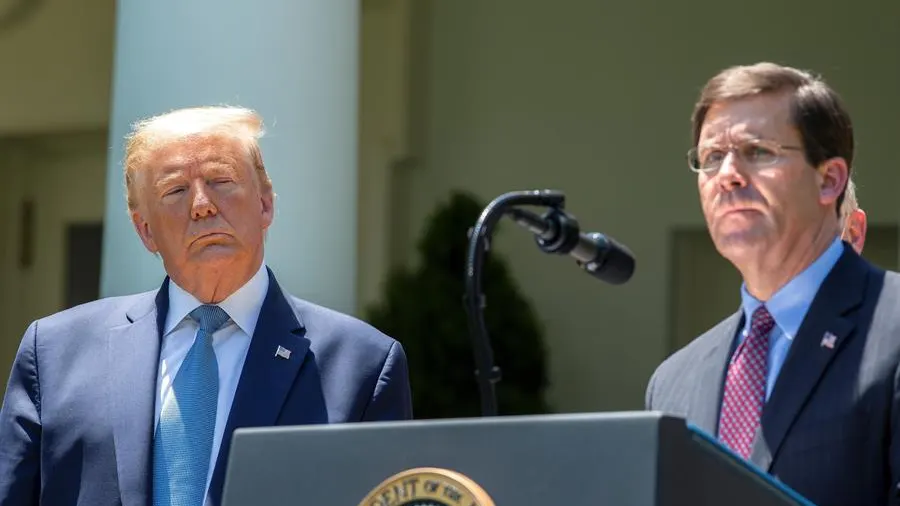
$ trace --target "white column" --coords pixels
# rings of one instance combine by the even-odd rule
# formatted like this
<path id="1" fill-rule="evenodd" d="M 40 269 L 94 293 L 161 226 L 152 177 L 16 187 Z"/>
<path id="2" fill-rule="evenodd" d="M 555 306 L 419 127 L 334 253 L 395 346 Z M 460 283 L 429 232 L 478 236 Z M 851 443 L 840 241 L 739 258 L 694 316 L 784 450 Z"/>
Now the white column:
<path id="1" fill-rule="evenodd" d="M 134 120 L 176 108 L 199 105 L 226 104 L 250 107 L 262 113 L 268 129 L 262 143 L 263 156 L 277 193 L 275 219 L 266 244 L 266 259 L 285 291 L 344 312 L 355 311 L 357 192 L 357 117 L 359 0 L 236 0 L 225 2 L 210 0 L 118 1 L 114 77 L 101 290 L 102 297 L 156 289 L 164 277 L 161 261 L 143 248 L 127 216 L 122 176 L 123 138 Z"/>

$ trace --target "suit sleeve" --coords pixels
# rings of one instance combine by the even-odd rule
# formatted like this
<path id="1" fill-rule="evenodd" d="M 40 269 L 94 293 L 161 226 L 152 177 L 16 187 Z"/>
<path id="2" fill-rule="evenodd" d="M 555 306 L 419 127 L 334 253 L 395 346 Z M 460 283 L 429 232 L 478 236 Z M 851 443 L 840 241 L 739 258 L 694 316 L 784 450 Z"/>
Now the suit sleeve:
<path id="1" fill-rule="evenodd" d="M 380 421 L 409 420 L 413 418 L 411 395 L 407 362 L 405 352 L 399 342 L 394 342 L 389 350 L 378 379 L 371 399 L 363 415 L 363 421 Z"/>
<path id="2" fill-rule="evenodd" d="M 28 328 L 21 342 L 13 364 L 0 414 L 0 506 L 29 506 L 38 504 L 40 485 L 40 444 L 41 440 L 40 397 L 36 350 L 37 322 L 33 322 Z"/>
<path id="3" fill-rule="evenodd" d="M 892 506 L 900 505 L 900 365 L 898 365 L 894 377 L 894 387 L 891 410 L 891 422 L 889 458 L 890 466 L 891 488 L 888 504 Z"/>

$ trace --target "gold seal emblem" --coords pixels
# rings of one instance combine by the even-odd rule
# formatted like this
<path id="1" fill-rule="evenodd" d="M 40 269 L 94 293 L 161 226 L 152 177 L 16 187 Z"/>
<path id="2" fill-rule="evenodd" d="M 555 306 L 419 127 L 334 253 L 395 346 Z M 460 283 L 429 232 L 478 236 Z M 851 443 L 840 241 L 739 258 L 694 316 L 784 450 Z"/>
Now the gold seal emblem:
<path id="1" fill-rule="evenodd" d="M 381 483 L 365 497 L 359 506 L 496 506 L 488 495 L 477 483 L 457 472 L 438 468 L 415 468 L 395 474 Z"/>

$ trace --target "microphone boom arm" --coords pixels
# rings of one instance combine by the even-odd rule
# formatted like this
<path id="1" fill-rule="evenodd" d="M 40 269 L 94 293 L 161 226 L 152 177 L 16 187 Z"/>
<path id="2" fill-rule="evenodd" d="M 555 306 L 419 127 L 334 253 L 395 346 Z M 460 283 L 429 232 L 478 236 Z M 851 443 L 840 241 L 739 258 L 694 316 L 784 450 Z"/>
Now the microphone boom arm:
<path id="1" fill-rule="evenodd" d="M 476 367 L 475 373 L 479 386 L 482 416 L 497 416 L 497 406 L 495 384 L 500 380 L 501 371 L 494 363 L 493 353 L 483 316 L 486 301 L 481 286 L 481 277 L 485 256 L 493 230 L 502 216 L 515 206 L 525 205 L 558 208 L 564 207 L 565 197 L 562 192 L 551 190 L 510 191 L 496 198 L 485 207 L 470 234 L 465 272 L 466 280 L 466 289 L 464 300 L 467 311 L 469 331 L 473 344 Z"/>
<path id="2" fill-rule="evenodd" d="M 628 248 L 614 239 L 601 233 L 582 233 L 576 219 L 564 211 L 565 197 L 562 192 L 551 190 L 507 192 L 493 200 L 482 212 L 475 226 L 470 232 L 465 272 L 466 278 L 465 307 L 467 311 L 469 332 L 472 339 L 476 366 L 475 372 L 479 387 L 483 416 L 497 416 L 495 384 L 500 380 L 501 372 L 494 364 L 493 354 L 483 315 L 486 303 L 481 284 L 481 273 L 493 230 L 503 214 L 508 214 L 518 224 L 531 231 L 539 248 L 545 253 L 571 256 L 584 271 L 602 281 L 613 284 L 623 284 L 631 278 L 635 267 L 635 258 Z M 514 206 L 541 206 L 549 208 L 548 212 L 541 216 Z"/>

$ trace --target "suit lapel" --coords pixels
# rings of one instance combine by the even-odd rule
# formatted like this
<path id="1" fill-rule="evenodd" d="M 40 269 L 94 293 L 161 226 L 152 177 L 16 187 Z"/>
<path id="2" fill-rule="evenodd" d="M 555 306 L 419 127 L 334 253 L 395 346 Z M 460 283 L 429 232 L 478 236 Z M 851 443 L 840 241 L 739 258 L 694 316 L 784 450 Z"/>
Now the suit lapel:
<path id="1" fill-rule="evenodd" d="M 257 326 L 254 332 L 229 415 L 209 489 L 213 504 L 220 504 L 232 433 L 237 428 L 275 425 L 282 407 L 300 369 L 309 348 L 309 340 L 303 335 L 304 328 L 292 306 L 285 297 L 270 270 L 269 273 L 269 289 L 260 311 Z M 280 347 L 290 352 L 289 357 L 275 356 Z"/>
<path id="2" fill-rule="evenodd" d="M 168 308 L 168 279 L 154 298 L 148 296 L 127 311 L 126 315 L 130 323 L 110 329 L 108 337 L 108 384 L 118 480 L 123 506 L 149 506 L 151 496 L 151 448 L 161 334 Z"/>
<path id="3" fill-rule="evenodd" d="M 867 278 L 865 265 L 857 255 L 845 245 L 845 251 L 825 280 L 812 303 L 794 339 L 762 415 L 761 430 L 754 442 L 750 460 L 761 468 L 768 470 L 791 427 L 831 362 L 853 337 L 856 321 L 847 314 L 862 302 Z"/>
<path id="4" fill-rule="evenodd" d="M 711 346 L 698 366 L 697 379 L 697 389 L 692 401 L 688 418 L 700 429 L 715 437 L 717 429 L 725 373 L 737 331 L 743 320 L 743 311 L 738 311 L 712 330 L 710 338 Z"/>

